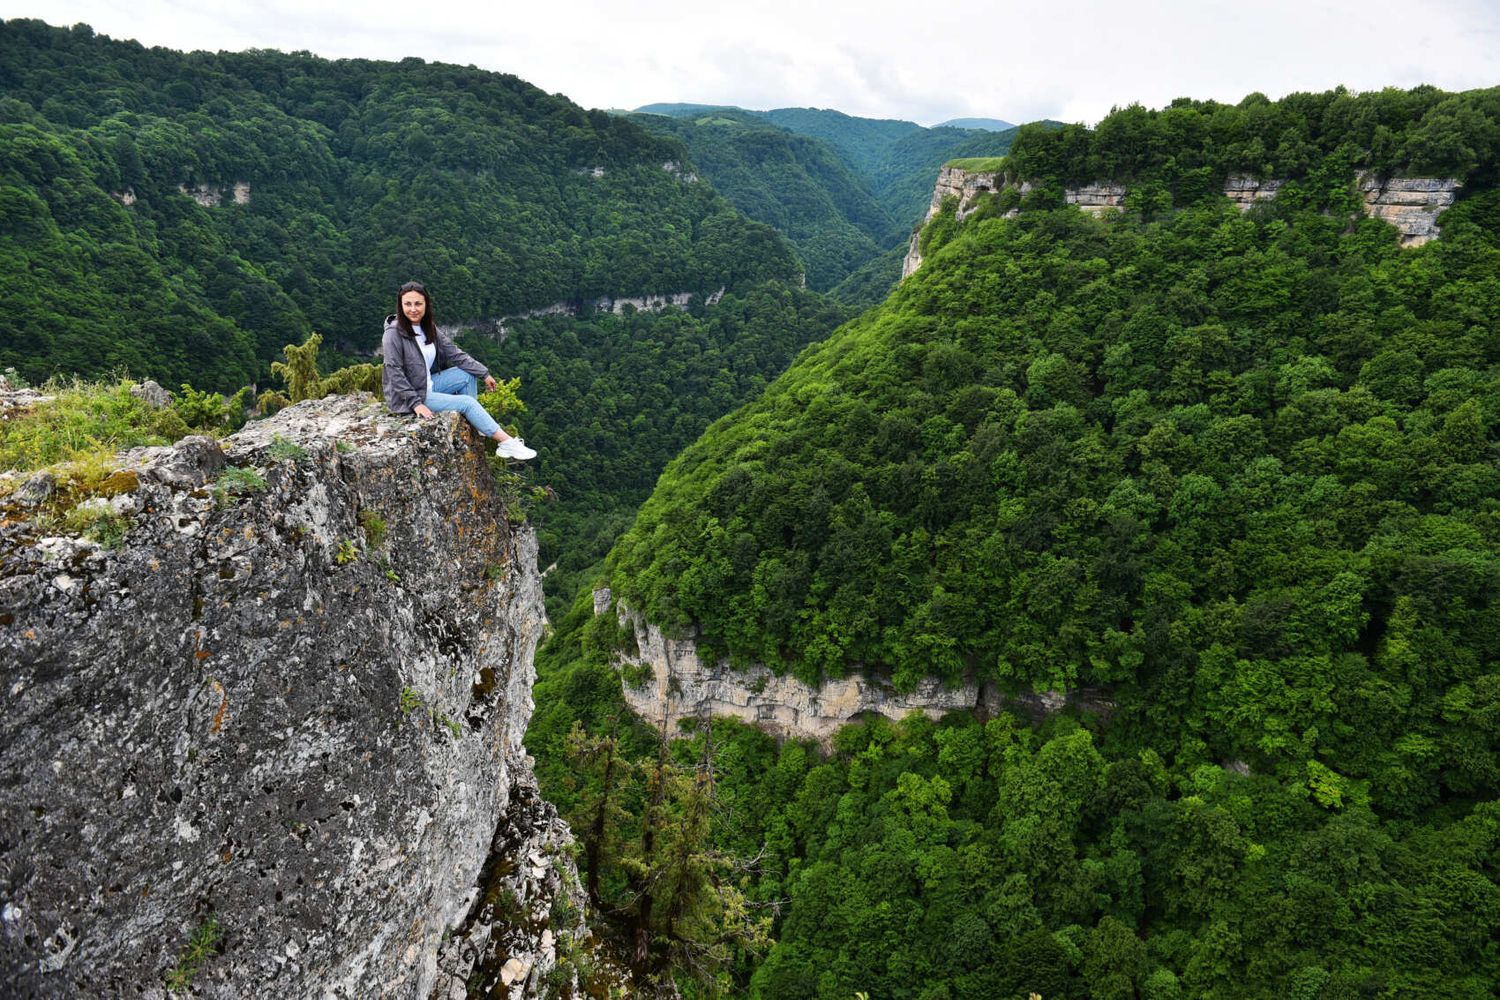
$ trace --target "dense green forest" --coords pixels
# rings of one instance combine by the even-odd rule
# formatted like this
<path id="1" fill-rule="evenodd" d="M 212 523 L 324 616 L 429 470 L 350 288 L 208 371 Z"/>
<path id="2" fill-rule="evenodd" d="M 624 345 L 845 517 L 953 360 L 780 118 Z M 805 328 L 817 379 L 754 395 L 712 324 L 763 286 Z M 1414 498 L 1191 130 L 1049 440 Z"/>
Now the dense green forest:
<path id="1" fill-rule="evenodd" d="M 1331 181 L 1356 168 L 1369 168 L 1386 177 L 1398 173 L 1467 179 L 1472 187 L 1494 186 L 1500 162 L 1500 87 L 1454 94 L 1425 85 L 1406 91 L 1395 89 L 1355 94 L 1342 88 L 1322 93 L 1297 93 L 1274 102 L 1257 93 L 1234 105 L 1183 98 L 1158 111 L 1134 105 L 1113 112 L 1092 129 L 1077 124 L 1059 127 L 1021 126 L 1015 138 L 1009 168 L 1034 184 L 1058 186 L 1102 180 L 1150 182 L 1183 205 L 1216 191 L 1229 173 L 1244 173 L 1261 178 L 1303 178 L 1322 173 Z"/>
<path id="2" fill-rule="evenodd" d="M 1010 148 L 1016 134 L 1014 129 L 1002 131 L 945 127 L 926 128 L 909 121 L 860 118 L 829 109 L 791 108 L 761 111 L 683 104 L 646 105 L 638 111 L 695 119 L 732 115 L 752 116 L 793 133 L 814 138 L 827 144 L 891 218 L 902 239 L 925 213 L 939 167 L 950 158 L 1004 155 Z M 1036 122 L 1030 129 L 1043 133 L 1057 127 L 1057 122 Z"/>
<path id="3" fill-rule="evenodd" d="M 674 969 L 690 991 L 784 998 L 1177 997 L 1490 996 L 1500 977 L 1500 608 L 1500 194 L 1494 179 L 1500 91 L 1449 94 L 1422 89 L 1115 111 L 1095 129 L 1022 130 L 1007 167 L 1036 186 L 1014 219 L 1004 191 L 959 225 L 948 208 L 927 226 L 924 267 L 884 303 L 810 348 L 757 399 L 718 422 L 671 464 L 607 563 L 614 595 L 669 629 L 694 630 L 707 654 L 767 663 L 812 682 L 862 669 L 905 689 L 924 676 L 983 679 L 1010 692 L 1098 688 L 1110 711 L 847 726 L 827 753 L 723 721 L 665 748 L 625 712 L 610 654 L 631 641 L 582 594 L 542 656 L 531 747 L 547 787 L 582 836 L 595 894 L 649 969 Z M 1402 250 L 1393 227 L 1359 214 L 1353 174 L 1362 167 L 1465 178 L 1437 242 Z M 1097 219 L 1054 203 L 1063 182 L 1128 179 L 1127 211 Z M 1290 179 L 1275 201 L 1241 214 L 1211 180 L 1237 170 Z M 642 904 L 643 872 L 672 878 L 677 925 Z M 696 832 L 663 856 L 664 815 Z"/>
<path id="4" fill-rule="evenodd" d="M 682 145 L 615 116 L 587 111 L 506 75 L 409 58 L 398 63 L 320 59 L 301 52 L 185 53 L 110 40 L 81 25 L 65 30 L 27 19 L 0 23 L 0 258 L 10 273 L 32 276 L 0 293 L 5 317 L 0 362 L 37 381 L 55 372 L 93 374 L 124 366 L 137 375 L 225 390 L 264 379 L 269 361 L 314 330 L 347 355 L 373 349 L 398 282 L 416 276 L 437 290 L 444 324 L 498 316 L 556 302 L 612 295 L 749 289 L 771 278 L 797 282 L 801 269 L 792 250 L 769 227 L 745 218 L 693 174 Z"/>
<path id="5" fill-rule="evenodd" d="M 909 221 L 896 222 L 823 142 L 795 134 L 740 111 L 719 110 L 688 119 L 646 114 L 631 117 L 649 131 L 682 140 L 693 162 L 727 200 L 747 216 L 774 227 L 792 243 L 805 265 L 808 287 L 825 292 L 880 253 L 909 234 Z"/>
<path id="6" fill-rule="evenodd" d="M 543 568 L 556 564 L 545 580 L 550 615 L 559 616 L 635 514 L 668 461 L 694 440 L 715 419 L 760 392 L 804 346 L 821 338 L 850 315 L 849 311 L 816 294 L 775 282 L 725 296 L 713 309 L 676 310 L 574 317 L 552 316 L 510 323 L 504 343 L 474 335 L 462 341 L 466 350 L 496 370 L 520 378 L 528 408 L 522 426 L 541 454 L 534 482 L 553 491 L 554 499 L 534 509 Z"/>

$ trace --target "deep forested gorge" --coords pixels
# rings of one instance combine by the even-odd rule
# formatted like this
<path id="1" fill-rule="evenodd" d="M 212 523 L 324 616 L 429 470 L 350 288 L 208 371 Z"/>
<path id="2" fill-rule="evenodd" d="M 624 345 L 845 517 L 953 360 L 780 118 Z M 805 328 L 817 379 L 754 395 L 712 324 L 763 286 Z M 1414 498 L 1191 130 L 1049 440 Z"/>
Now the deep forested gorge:
<path id="1" fill-rule="evenodd" d="M 1500 90 L 1333 92 L 1118 108 L 1093 127 L 1041 123 L 993 134 L 790 107 L 771 112 L 670 105 L 611 117 L 499 74 L 417 59 L 386 63 L 274 52 L 182 53 L 16 19 L 0 23 L 0 261 L 13 276 L 0 295 L 0 366 L 57 390 L 53 406 L 0 422 L 0 458 L 19 471 L 60 463 L 48 529 L 109 549 L 131 530 L 127 516 L 67 500 L 113 488 L 115 449 L 226 430 L 257 415 L 217 394 L 282 381 L 293 398 L 373 384 L 369 366 L 320 382 L 317 368 L 366 359 L 399 281 L 427 281 L 442 323 L 474 323 L 464 347 L 521 388 L 506 413 L 542 453 L 536 468 L 501 476 L 508 517 L 535 522 L 554 633 L 538 655 L 537 711 L 526 739 L 545 792 L 573 824 L 596 930 L 639 985 L 668 995 L 881 1000 L 1491 997 L 1500 976 L 1500 237 Z M 637 641 L 615 615 L 626 608 L 732 666 L 763 664 L 813 685 L 859 673 L 900 692 L 933 678 L 989 684 L 1010 699 L 1000 710 L 853 719 L 824 745 L 707 718 L 664 736 L 627 710 L 618 656 Z M 1457 181 L 1438 240 L 1404 249 L 1394 228 L 1362 214 L 1357 175 Z M 940 162 L 977 156 L 1003 180 L 960 219 L 951 201 L 921 231 L 922 269 L 886 295 Z M 122 372 L 183 387 L 173 405 L 155 410 L 127 385 L 67 385 Z M 1123 184 L 1123 209 L 1094 217 L 1064 203 L 1068 187 Z M 1222 195 L 1227 178 L 1278 179 L 1276 197 L 1244 211 Z M 684 308 L 610 311 L 599 298 L 689 292 Z M 1085 690 L 1087 707 L 1034 699 Z M 0 498 L 11 504 L 25 477 L 5 475 Z M 266 444 L 290 469 L 307 455 Z"/>
<path id="2" fill-rule="evenodd" d="M 1008 151 L 1017 129 L 997 131 L 953 127 L 924 128 L 912 122 L 861 118 L 826 109 L 788 108 L 756 112 L 699 105 L 647 105 L 636 118 L 647 130 L 682 139 L 698 166 L 731 203 L 751 218 L 772 225 L 793 243 L 807 268 L 809 286 L 857 307 L 880 303 L 900 275 L 899 255 L 884 251 L 905 241 L 930 201 L 933 178 L 942 163 L 956 157 L 995 157 Z M 1058 123 L 1040 122 L 1032 130 L 1044 132 Z"/>
<path id="3" fill-rule="evenodd" d="M 1015 693 L 1091 688 L 1113 706 L 1106 712 L 857 722 L 825 752 L 722 721 L 673 747 L 680 768 L 711 777 L 721 811 L 702 838 L 721 858 L 758 859 L 738 889 L 776 914 L 769 947 L 748 942 L 720 973 L 752 997 L 1026 997 L 1487 996 L 1500 976 L 1500 812 L 1500 624 L 1494 599 L 1500 579 L 1500 245 L 1494 167 L 1500 136 L 1500 90 L 1451 95 L 1425 90 L 1122 109 L 1093 128 L 1023 129 L 1002 169 L 1019 185 L 992 193 L 960 224 L 948 205 L 924 232 L 925 263 L 888 301 L 811 348 L 755 401 L 714 425 L 671 465 L 608 561 L 612 595 L 661 625 L 696 635 L 705 655 L 770 664 L 812 682 L 866 670 L 903 689 L 930 675 L 991 681 Z M 547 652 L 532 743 L 552 792 L 580 821 L 610 817 L 595 858 L 626 922 L 645 831 L 657 820 L 645 764 L 658 756 L 649 733 L 626 723 L 611 656 L 632 641 L 582 595 Z M 1353 189 L 1357 169 L 1452 176 L 1466 183 L 1436 242 L 1404 250 L 1389 224 L 1361 216 Z M 1126 210 L 1095 218 L 1059 204 L 1064 183 L 1126 182 Z M 1287 180 L 1275 200 L 1243 213 L 1218 193 L 1226 175 L 1243 171 Z M 597 740 L 609 737 L 618 759 L 602 781 Z"/>
<path id="4" fill-rule="evenodd" d="M 0 22 L 0 264 L 33 280 L 11 283 L 0 296 L 0 368 L 13 367 L 26 380 L 119 373 L 229 394 L 245 384 L 277 385 L 269 366 L 314 331 L 322 338 L 320 369 L 368 359 L 399 282 L 416 276 L 433 288 L 439 322 L 481 328 L 468 347 L 505 377 L 520 377 L 536 418 L 521 418 L 543 454 L 538 482 L 555 500 L 537 509 L 552 601 L 566 607 L 579 571 L 601 558 L 669 460 L 709 423 L 777 375 L 796 352 L 847 318 L 847 312 L 801 290 L 804 261 L 776 231 L 739 213 L 697 174 L 682 143 L 541 92 L 514 77 L 411 59 L 395 64 L 278 53 L 179 53 L 26 21 Z M 663 316 L 594 314 L 595 299 L 692 292 L 692 305 Z M 558 303 L 577 314 L 509 321 L 505 339 L 496 336 L 494 319 Z M 828 171 L 842 170 L 824 150 L 808 153 Z"/>

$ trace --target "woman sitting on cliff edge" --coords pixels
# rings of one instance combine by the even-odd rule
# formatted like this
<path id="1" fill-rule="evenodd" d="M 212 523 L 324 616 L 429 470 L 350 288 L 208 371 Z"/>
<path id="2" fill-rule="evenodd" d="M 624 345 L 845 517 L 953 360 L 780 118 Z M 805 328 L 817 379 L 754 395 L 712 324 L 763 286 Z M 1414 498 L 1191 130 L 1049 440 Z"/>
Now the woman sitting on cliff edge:
<path id="1" fill-rule="evenodd" d="M 497 383 L 486 367 L 458 348 L 437 328 L 428 292 L 421 283 L 413 281 L 402 285 L 398 294 L 398 313 L 386 318 L 383 340 L 383 395 L 391 413 L 414 413 L 421 419 L 431 418 L 435 411 L 459 411 L 480 434 L 498 442 L 496 454 L 505 458 L 524 461 L 537 455 L 521 439 L 507 435 L 477 400 L 477 381 L 482 378 L 488 390 L 494 390 Z"/>

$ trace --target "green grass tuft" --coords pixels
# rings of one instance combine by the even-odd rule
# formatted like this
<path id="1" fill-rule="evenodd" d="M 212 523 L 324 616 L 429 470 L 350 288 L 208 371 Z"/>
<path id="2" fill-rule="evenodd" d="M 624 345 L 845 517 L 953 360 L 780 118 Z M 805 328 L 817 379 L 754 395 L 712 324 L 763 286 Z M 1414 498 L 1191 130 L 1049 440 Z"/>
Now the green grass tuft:
<path id="1" fill-rule="evenodd" d="M 117 451 L 135 446 L 171 444 L 192 431 L 174 407 L 155 410 L 129 392 L 135 383 L 125 378 L 113 383 L 54 379 L 45 384 L 40 390 L 54 399 L 0 421 L 0 468 L 27 472 L 62 463 L 112 455 Z"/>
<path id="2" fill-rule="evenodd" d="M 166 987 L 170 992 L 182 992 L 187 991 L 203 964 L 217 949 L 223 937 L 223 930 L 216 917 L 211 913 L 194 932 L 179 955 L 176 966 L 166 973 L 164 979 Z"/>
<path id="3" fill-rule="evenodd" d="M 1006 157 L 971 157 L 953 159 L 944 164 L 945 167 L 965 170 L 971 172 L 999 172 L 1005 169 L 1008 161 Z"/>

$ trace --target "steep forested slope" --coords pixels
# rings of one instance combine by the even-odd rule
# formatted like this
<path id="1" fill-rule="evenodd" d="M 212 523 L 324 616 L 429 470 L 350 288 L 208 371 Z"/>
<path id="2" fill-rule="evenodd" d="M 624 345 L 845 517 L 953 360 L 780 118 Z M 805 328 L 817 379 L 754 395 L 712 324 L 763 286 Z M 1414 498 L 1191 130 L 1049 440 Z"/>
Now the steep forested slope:
<path id="1" fill-rule="evenodd" d="M 892 215 L 912 226 L 921 220 L 930 203 L 933 183 L 942 164 L 956 158 L 1000 156 L 1008 152 L 1016 134 L 1016 129 L 1000 132 L 947 128 L 932 128 L 908 135 L 892 144 L 872 173 L 870 183 L 876 196 Z"/>
<path id="2" fill-rule="evenodd" d="M 692 162 L 735 207 L 753 219 L 775 227 L 795 246 L 806 268 L 808 287 L 826 291 L 905 234 L 906 226 L 898 226 L 824 143 L 783 130 L 745 112 L 720 110 L 689 119 L 647 114 L 632 117 L 648 131 L 678 139 L 687 147 Z"/>
<path id="3" fill-rule="evenodd" d="M 0 22 L 0 215 L 6 224 L 0 264 L 33 280 L 9 283 L 0 301 L 6 332 L 0 362 L 36 379 L 55 371 L 92 373 L 125 364 L 138 374 L 220 388 L 258 380 L 281 346 L 315 329 L 346 349 L 372 347 L 395 283 L 417 276 L 438 290 L 443 322 L 500 315 L 557 301 L 611 295 L 746 288 L 769 278 L 797 279 L 798 267 L 788 247 L 768 227 L 748 220 L 682 168 L 683 146 L 600 112 L 588 112 L 510 76 L 412 59 L 396 64 L 266 52 L 185 54 L 23 20 Z"/>
<path id="4" fill-rule="evenodd" d="M 544 578 L 550 615 L 559 616 L 567 609 L 586 573 L 593 570 L 634 516 L 665 465 L 715 419 L 761 391 L 802 348 L 824 336 L 848 316 L 848 311 L 811 292 L 772 282 L 727 295 L 714 307 L 652 313 L 627 310 L 625 315 L 554 316 L 511 322 L 505 343 L 476 335 L 463 340 L 464 348 L 496 370 L 520 378 L 528 410 L 520 425 L 540 453 L 535 482 L 553 491 L 554 499 L 534 509 L 543 566 L 557 565 Z"/>
<path id="5" fill-rule="evenodd" d="M 1015 134 L 1013 129 L 997 132 L 979 128 L 925 127 L 909 121 L 861 118 L 830 109 L 792 108 L 759 111 L 686 104 L 661 104 L 644 106 L 639 111 L 681 118 L 736 118 L 751 115 L 790 132 L 820 140 L 833 150 L 888 214 L 901 237 L 924 213 L 940 165 L 955 157 L 1000 156 L 1008 150 Z M 1043 131 L 1057 125 L 1046 121 L 1034 127 Z"/>
<path id="6" fill-rule="evenodd" d="M 856 724 L 842 732 L 828 757 L 722 722 L 674 751 L 681 762 L 709 760 L 724 813 L 707 839 L 731 856 L 759 858 L 751 899 L 783 902 L 764 961 L 739 953 L 746 991 L 758 997 L 911 997 L 1488 995 L 1500 972 L 1500 671 L 1500 193 L 1495 186 L 1500 90 L 1451 95 L 1425 89 L 1353 96 L 1346 92 L 1120 111 L 1093 129 L 1023 130 L 1008 168 L 1034 185 L 1013 219 L 1004 193 L 959 224 L 948 209 L 928 226 L 923 267 L 884 304 L 809 349 L 758 399 L 715 425 L 670 466 L 609 560 L 614 594 L 667 627 L 695 626 L 710 653 L 773 664 L 813 682 L 865 669 L 907 688 L 925 675 L 984 679 L 1014 693 L 1096 687 L 1108 714 Z M 632 745 L 606 663 L 622 637 L 582 601 L 553 644 L 535 748 L 561 803 L 582 816 L 630 806 L 588 767 L 562 771 L 562 734 L 571 718 Z M 1358 212 L 1357 169 L 1439 173 L 1466 182 L 1436 242 L 1402 250 L 1395 229 Z M 1059 205 L 1065 182 L 1128 181 L 1127 212 L 1098 219 Z M 1218 190 L 1238 170 L 1287 180 L 1275 201 L 1241 214 Z M 630 820 L 616 818 L 621 857 L 599 856 L 607 878 L 633 862 Z"/>

